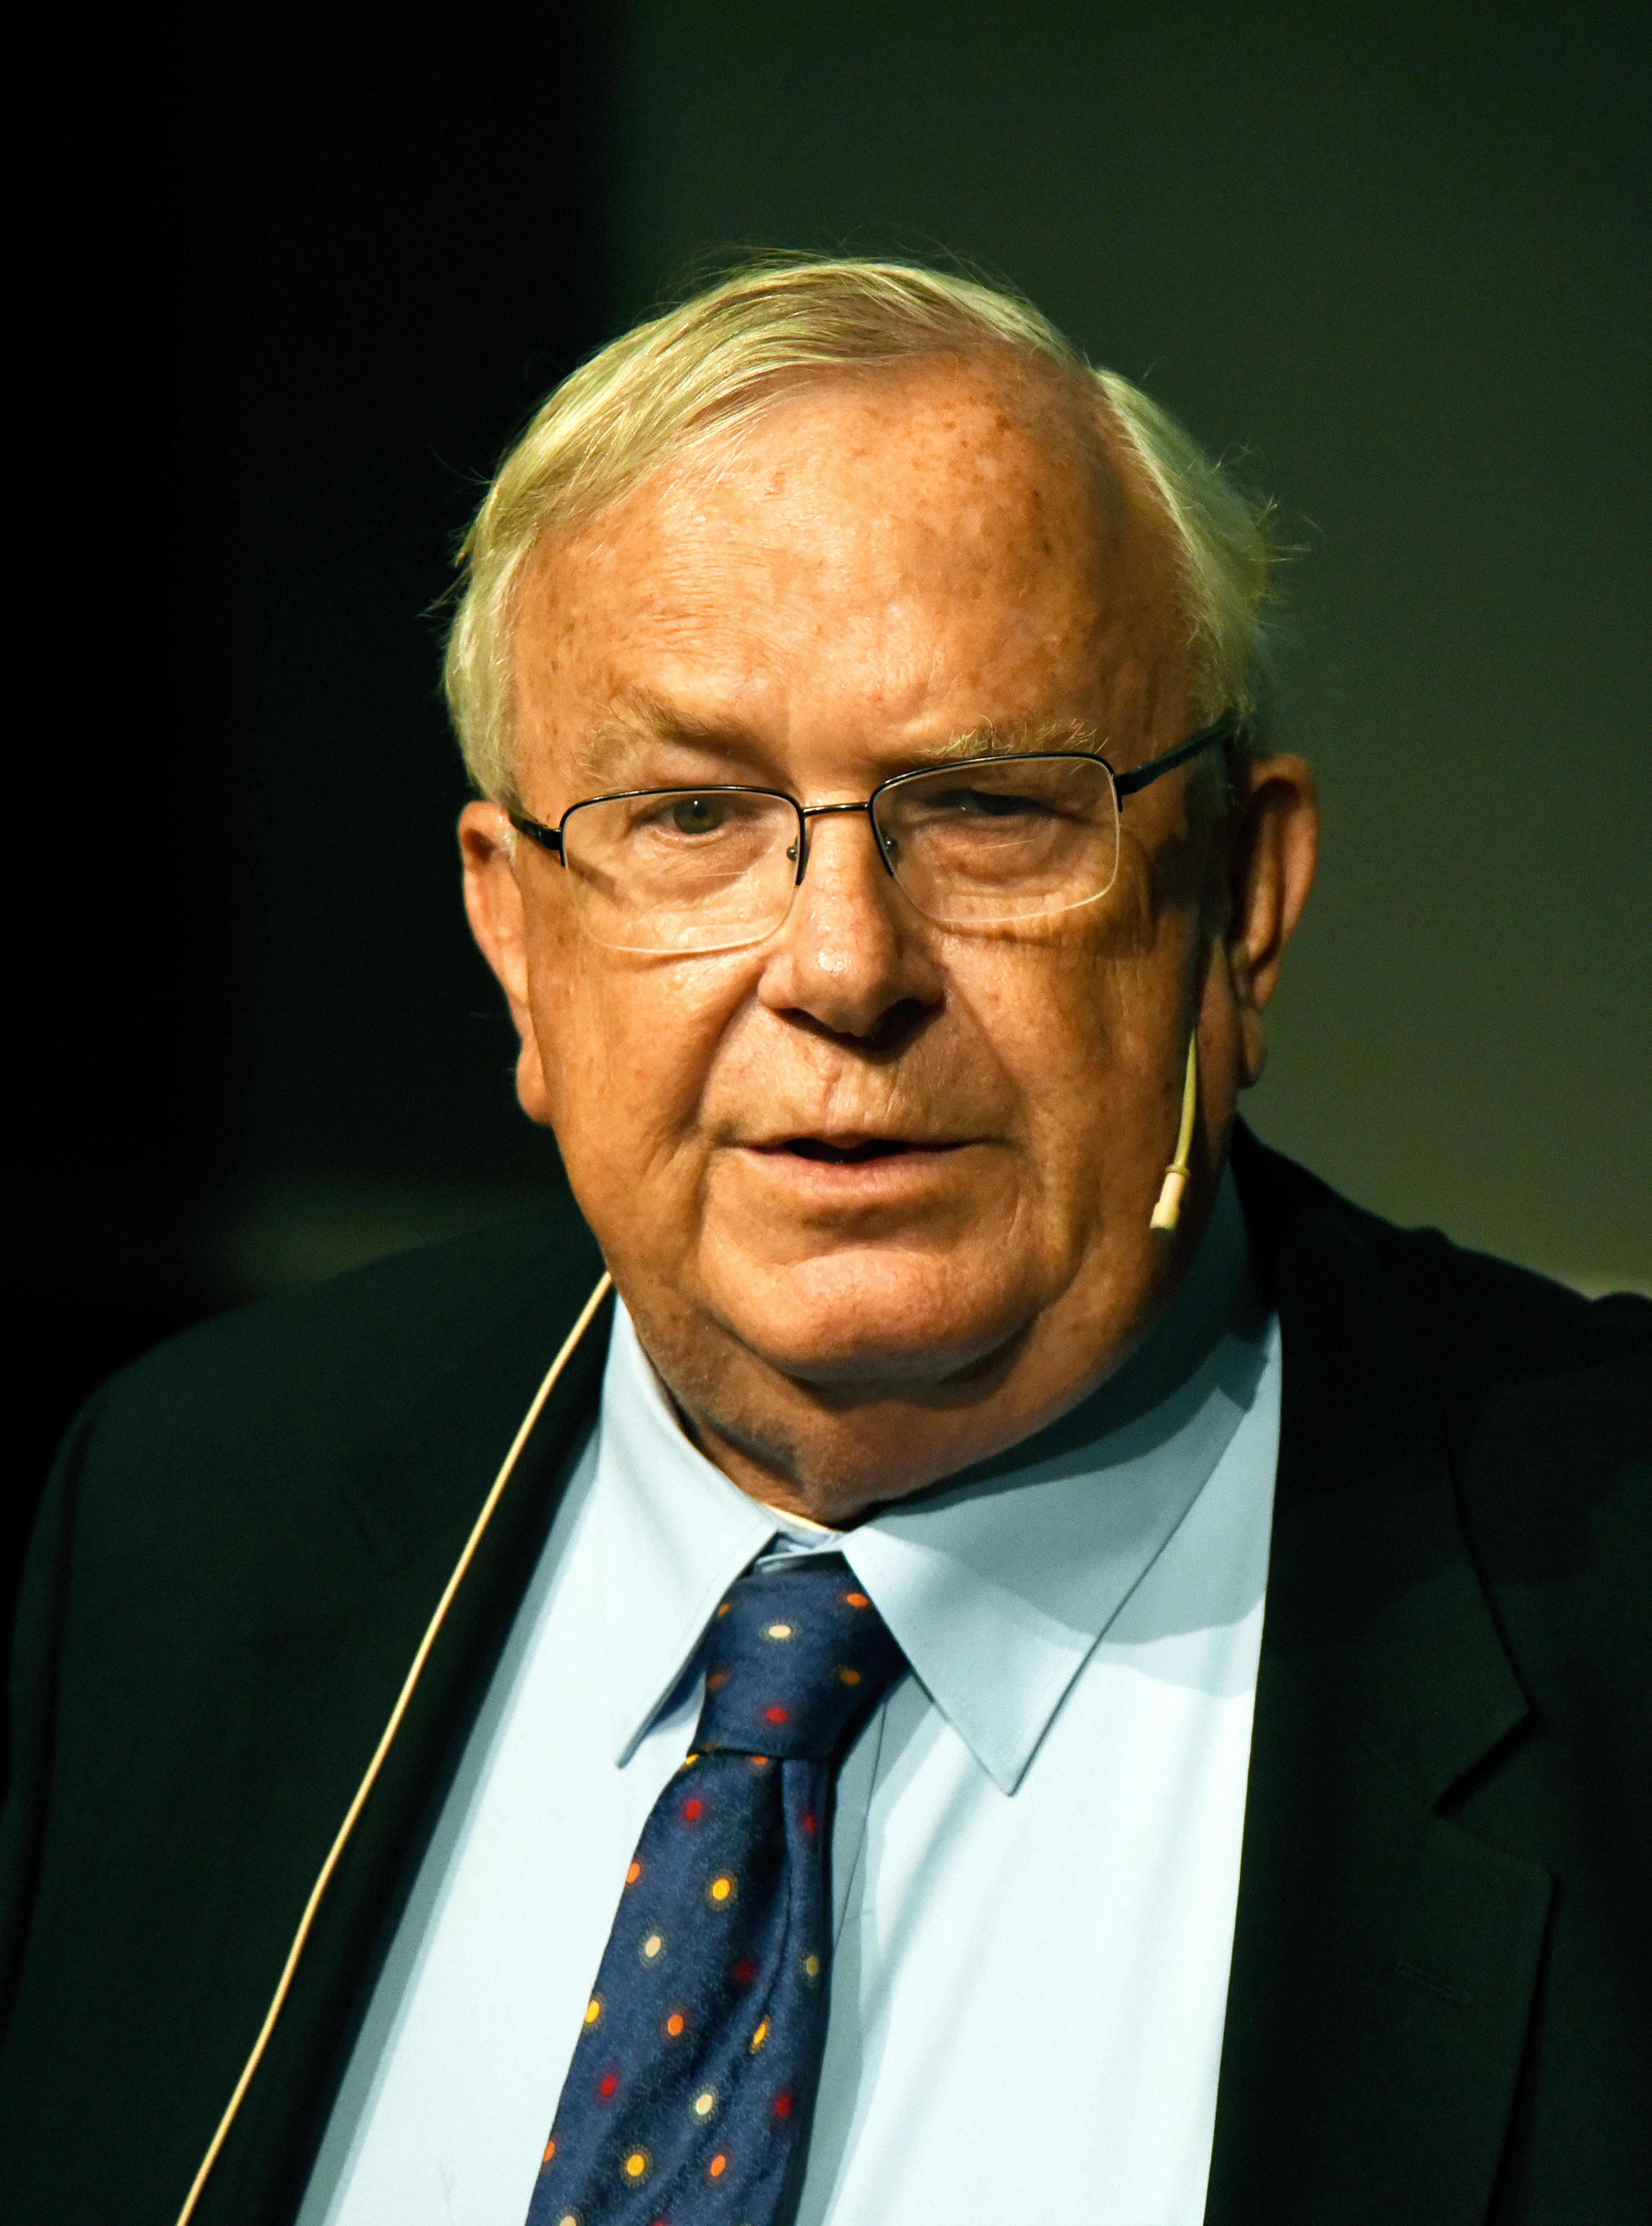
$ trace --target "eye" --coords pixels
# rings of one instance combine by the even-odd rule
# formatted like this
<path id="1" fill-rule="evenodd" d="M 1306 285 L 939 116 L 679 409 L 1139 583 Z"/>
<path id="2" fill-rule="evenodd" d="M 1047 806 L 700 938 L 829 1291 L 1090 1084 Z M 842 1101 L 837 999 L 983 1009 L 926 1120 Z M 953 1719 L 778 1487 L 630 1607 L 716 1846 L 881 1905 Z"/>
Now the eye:
<path id="1" fill-rule="evenodd" d="M 1048 802 L 1039 797 L 980 788 L 959 786 L 932 792 L 926 800 L 931 810 L 950 817 L 997 819 L 1048 811 Z"/>
<path id="2" fill-rule="evenodd" d="M 687 835 L 702 835 L 715 831 L 724 824 L 729 814 L 723 798 L 703 796 L 683 796 L 675 800 L 670 808 L 670 824 L 676 831 Z"/>

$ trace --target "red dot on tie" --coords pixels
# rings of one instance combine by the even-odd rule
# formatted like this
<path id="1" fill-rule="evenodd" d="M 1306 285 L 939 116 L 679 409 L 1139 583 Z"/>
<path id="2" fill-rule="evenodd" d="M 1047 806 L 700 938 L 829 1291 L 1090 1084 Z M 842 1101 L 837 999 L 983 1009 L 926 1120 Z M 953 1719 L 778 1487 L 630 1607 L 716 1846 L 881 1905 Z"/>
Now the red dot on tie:
<path id="1" fill-rule="evenodd" d="M 598 2096 L 604 2100 L 611 2098 L 617 2089 L 619 2083 L 617 2073 L 611 2071 L 604 2074 L 598 2085 Z"/>
<path id="2" fill-rule="evenodd" d="M 685 1821 L 690 1822 L 696 1822 L 703 1813 L 703 1803 L 696 1797 L 692 1797 L 683 1805 L 683 1815 Z"/>
<path id="3" fill-rule="evenodd" d="M 805 1811 L 802 1820 L 803 1828 L 805 1835 L 811 1837 L 816 1835 L 817 1827 L 816 1818 L 813 1811 Z"/>
<path id="4" fill-rule="evenodd" d="M 793 2106 L 793 2096 L 789 2093 L 783 2093 L 776 2097 L 773 2105 L 774 2115 L 784 2120 L 789 2116 Z"/>
<path id="5" fill-rule="evenodd" d="M 785 1707 L 777 1704 L 769 1706 L 764 1712 L 766 1720 L 775 1725 L 780 1725 L 789 1720 L 789 1712 Z"/>
<path id="6" fill-rule="evenodd" d="M 733 1975 L 736 1982 L 742 1986 L 749 1986 L 757 1976 L 758 1968 L 756 1962 L 749 1957 L 741 1957 L 733 1965 Z"/>

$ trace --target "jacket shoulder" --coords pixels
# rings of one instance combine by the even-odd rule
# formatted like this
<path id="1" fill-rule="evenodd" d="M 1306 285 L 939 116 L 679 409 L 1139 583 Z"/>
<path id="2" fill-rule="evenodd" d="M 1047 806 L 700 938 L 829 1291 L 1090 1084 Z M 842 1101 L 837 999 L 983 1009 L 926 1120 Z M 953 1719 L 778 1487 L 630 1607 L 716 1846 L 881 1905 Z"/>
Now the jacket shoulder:
<path id="1" fill-rule="evenodd" d="M 363 1552 L 379 1567 L 392 1565 L 467 1514 L 482 1472 L 489 1474 L 602 1268 L 595 1242 L 569 1202 L 467 1238 L 396 1256 L 300 1294 L 235 1309 L 168 1341 L 116 1377 L 94 1396 L 75 1434 L 73 1462 L 58 1484 L 73 1494 L 81 1557 L 170 1575 L 190 1593 L 238 1592 L 244 1600 L 328 1587 L 330 1573 Z"/>
<path id="2" fill-rule="evenodd" d="M 1360 1249 L 1370 1268 L 1380 1275 L 1410 1333 L 1414 1352 L 1437 1400 L 1451 1444 L 1460 1450 L 1490 1399 L 1516 1386 L 1547 1386 L 1547 1397 L 1564 1405 L 1570 1393 L 1589 1402 L 1605 1386 L 1623 1393 L 1626 1419 L 1646 1425 L 1649 1361 L 1652 1359 L 1652 1301 L 1630 1292 L 1592 1300 L 1539 1273 L 1455 1243 L 1436 1228 L 1402 1228 L 1349 1201 L 1310 1172 L 1262 1146 L 1242 1127 L 1234 1139 L 1236 1168 L 1261 1253 L 1268 1260 L 1306 1226 L 1331 1227 Z"/>
<path id="3" fill-rule="evenodd" d="M 1652 1302 L 1630 1293 L 1592 1300 L 1534 1272 L 1456 1245 L 1437 1230 L 1402 1230 L 1344 1199 L 1317 1179 L 1244 1136 L 1236 1146 L 1236 1165 L 1264 1257 L 1358 1263 L 1401 1336 L 1388 1358 L 1415 1386 L 1391 1378 L 1389 1396 L 1420 1391 L 1431 1413 L 1467 1548 L 1526 1689 L 1547 1720 L 1598 1746 L 1611 1727 L 1629 1733 L 1628 1713 L 1651 1672 L 1646 1570 L 1652 1566 Z"/>
<path id="4" fill-rule="evenodd" d="M 1544 1277 L 1456 1246 L 1435 1231 L 1387 1232 L 1376 1240 L 1407 1303 L 1438 1409 L 1465 1531 L 1527 1676 L 1560 1715 L 1598 1713 L 1649 1673 L 1647 1571 L 1652 1565 L 1652 1301 L 1629 1293 L 1590 1300 Z"/>
<path id="5" fill-rule="evenodd" d="M 95 1399 L 100 1434 L 127 1425 L 142 1430 L 274 1428 L 280 1434 L 302 1429 L 306 1418 L 322 1428 L 369 1426 L 420 1400 L 433 1383 L 525 1322 L 537 1345 L 577 1313 L 602 1267 L 594 1241 L 571 1202 L 553 1204 L 477 1234 L 394 1256 L 301 1293 L 234 1307 L 159 1345 L 111 1379 Z"/>
<path id="6" fill-rule="evenodd" d="M 1344 1208 L 1397 1294 L 1441 1421 L 1448 1458 L 1466 1493 L 1483 1497 L 1490 1479 L 1485 1458 L 1489 1436 L 1504 1440 L 1512 1417 L 1519 1415 L 1534 1488 L 1570 1491 L 1579 1473 L 1652 1459 L 1652 1301 L 1630 1292 L 1592 1299 L 1529 1269 L 1455 1244 L 1437 1229 L 1402 1230 L 1356 1208 Z"/>

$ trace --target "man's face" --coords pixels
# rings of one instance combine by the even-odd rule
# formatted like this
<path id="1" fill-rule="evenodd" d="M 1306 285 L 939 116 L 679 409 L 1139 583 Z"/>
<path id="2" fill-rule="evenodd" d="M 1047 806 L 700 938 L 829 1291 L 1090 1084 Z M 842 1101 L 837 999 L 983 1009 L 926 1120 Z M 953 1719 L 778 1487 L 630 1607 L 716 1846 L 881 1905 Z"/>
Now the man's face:
<path id="1" fill-rule="evenodd" d="M 703 956 L 643 956 L 601 948 L 581 930 L 559 862 L 525 843 L 512 861 L 498 806 L 472 805 L 463 823 L 472 916 L 518 1020 L 524 1106 L 556 1131 L 572 1184 L 650 1353 L 711 1455 L 759 1496 L 839 1517 L 1010 1445 L 1072 1403 L 1128 1355 L 1161 1307 L 1208 1207 L 1208 1183 L 1177 1243 L 1149 1234 L 1149 1213 L 1173 1144 L 1188 1030 L 1202 1019 L 1207 1154 L 1219 1149 L 1246 1053 L 1230 989 L 1210 988 L 1229 908 L 1229 864 L 1213 833 L 1212 782 L 1196 769 L 1175 773 L 1123 805 L 1118 876 L 1105 899 L 1017 932 L 948 932 L 920 916 L 882 868 L 863 814 L 811 821 L 808 871 L 785 924 L 756 947 Z M 1182 676 L 1167 541 L 1054 385 L 950 364 L 833 377 L 788 393 L 737 436 L 663 473 L 536 565 L 517 623 L 518 779 L 526 811 L 554 824 L 581 797 L 643 787 L 750 782 L 816 804 L 860 800 L 888 775 L 974 747 L 1098 747 L 1118 770 L 1165 752 L 1198 722 Z"/>

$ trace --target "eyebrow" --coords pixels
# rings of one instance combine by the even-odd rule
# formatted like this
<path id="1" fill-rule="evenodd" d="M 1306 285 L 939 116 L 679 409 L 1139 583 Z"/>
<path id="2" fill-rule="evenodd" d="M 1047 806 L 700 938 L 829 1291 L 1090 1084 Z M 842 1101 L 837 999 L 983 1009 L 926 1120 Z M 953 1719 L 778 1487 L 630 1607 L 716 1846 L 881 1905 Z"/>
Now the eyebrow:
<path id="1" fill-rule="evenodd" d="M 627 749 L 651 743 L 724 751 L 752 750 L 758 745 L 755 735 L 735 722 L 697 718 L 661 699 L 637 695 L 629 698 L 587 731 L 575 751 L 572 769 L 576 780 L 588 785 L 599 781 L 615 758 Z"/>
<path id="2" fill-rule="evenodd" d="M 942 761 L 979 756 L 1032 754 L 1052 752 L 1101 754 L 1107 744 L 1092 726 L 1076 719 L 1001 723 L 984 718 L 923 754 Z"/>
<path id="3" fill-rule="evenodd" d="M 625 751 L 651 743 L 755 755 L 763 746 L 753 730 L 737 722 L 698 717 L 659 697 L 632 696 L 587 731 L 575 750 L 571 771 L 583 791 L 599 787 Z M 1093 727 L 1078 719 L 998 722 L 985 717 L 940 741 L 914 746 L 909 763 L 911 769 L 993 755 L 1032 755 L 1049 752 L 1102 755 L 1108 745 Z"/>

